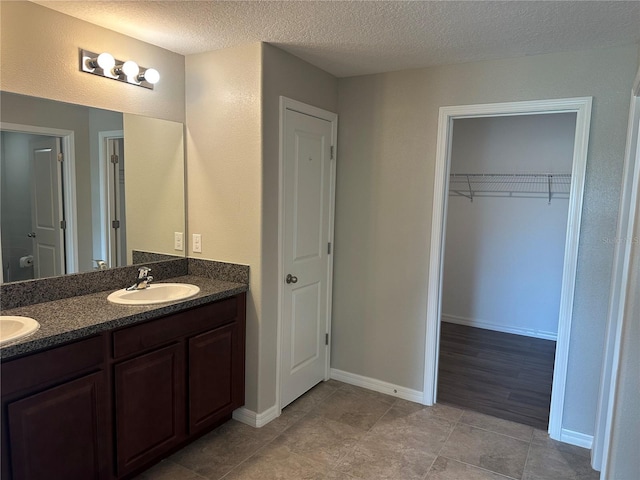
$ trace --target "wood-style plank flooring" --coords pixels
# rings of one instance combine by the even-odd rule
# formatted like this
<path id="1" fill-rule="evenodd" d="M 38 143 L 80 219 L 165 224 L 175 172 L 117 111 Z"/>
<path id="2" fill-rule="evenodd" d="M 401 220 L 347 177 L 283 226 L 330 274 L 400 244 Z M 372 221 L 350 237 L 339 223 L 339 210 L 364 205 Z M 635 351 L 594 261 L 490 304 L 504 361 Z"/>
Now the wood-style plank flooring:
<path id="1" fill-rule="evenodd" d="M 546 430 L 548 425 L 555 347 L 555 341 L 545 340 L 442 322 L 441 327 L 438 390 L 438 401 L 464 407 L 479 412 Z"/>

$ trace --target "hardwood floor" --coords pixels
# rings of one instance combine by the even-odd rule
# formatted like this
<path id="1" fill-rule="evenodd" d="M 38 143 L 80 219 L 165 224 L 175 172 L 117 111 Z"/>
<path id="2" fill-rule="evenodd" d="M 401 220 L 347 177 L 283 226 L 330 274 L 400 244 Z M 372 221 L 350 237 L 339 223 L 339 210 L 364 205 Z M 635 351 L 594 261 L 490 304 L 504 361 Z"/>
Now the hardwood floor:
<path id="1" fill-rule="evenodd" d="M 548 425 L 555 347 L 555 341 L 539 339 L 442 322 L 441 329 L 438 387 L 438 401 L 460 406 L 483 413 L 546 430 Z"/>

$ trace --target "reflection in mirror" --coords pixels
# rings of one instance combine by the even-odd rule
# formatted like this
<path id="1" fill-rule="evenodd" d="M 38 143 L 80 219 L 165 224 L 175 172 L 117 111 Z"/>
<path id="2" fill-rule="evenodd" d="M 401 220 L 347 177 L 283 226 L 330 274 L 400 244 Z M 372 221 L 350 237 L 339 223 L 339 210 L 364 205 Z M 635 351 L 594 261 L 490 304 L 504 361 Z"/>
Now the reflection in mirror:
<path id="1" fill-rule="evenodd" d="M 2 274 L 0 281 L 10 282 L 133 264 L 133 251 L 167 255 L 184 255 L 184 250 L 174 250 L 174 232 L 185 232 L 183 124 L 14 94 L 0 91 L 0 170 L 1 222 L 0 231 Z"/>

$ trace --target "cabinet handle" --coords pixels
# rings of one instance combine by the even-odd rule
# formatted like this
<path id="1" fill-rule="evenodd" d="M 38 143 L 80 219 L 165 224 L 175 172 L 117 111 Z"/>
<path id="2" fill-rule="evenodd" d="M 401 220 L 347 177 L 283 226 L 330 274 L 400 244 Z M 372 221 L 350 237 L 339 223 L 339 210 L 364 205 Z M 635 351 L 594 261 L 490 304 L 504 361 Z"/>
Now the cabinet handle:
<path id="1" fill-rule="evenodd" d="M 293 284 L 297 283 L 298 279 L 297 277 L 290 274 L 289 273 L 286 277 L 286 283 L 288 284 L 295 283 Z"/>

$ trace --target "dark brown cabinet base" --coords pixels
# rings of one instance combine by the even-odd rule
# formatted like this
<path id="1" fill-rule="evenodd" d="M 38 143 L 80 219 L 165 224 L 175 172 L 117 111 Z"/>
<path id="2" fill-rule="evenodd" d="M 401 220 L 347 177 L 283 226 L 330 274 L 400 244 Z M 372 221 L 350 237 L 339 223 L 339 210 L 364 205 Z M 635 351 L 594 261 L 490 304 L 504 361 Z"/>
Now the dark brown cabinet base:
<path id="1" fill-rule="evenodd" d="M 102 372 L 91 374 L 12 403 L 8 405 L 8 422 L 11 435 L 11 456 L 14 480 L 34 480 L 107 478 L 105 457 L 106 407 L 104 385 L 104 376 Z"/>
<path id="2" fill-rule="evenodd" d="M 109 480 L 130 478 L 229 418 L 234 410 L 244 404 L 245 312 L 246 294 L 241 294 L 215 302 L 132 326 L 106 332 L 94 337 L 14 360 L 2 363 L 2 480 L 74 479 L 83 480 Z"/>
<path id="3" fill-rule="evenodd" d="M 184 410 L 184 357 L 182 345 L 178 344 L 169 346 L 118 364 L 114 368 L 114 384 L 117 442 L 117 475 L 123 475 L 132 471 L 170 450 L 182 440 L 185 434 Z"/>

